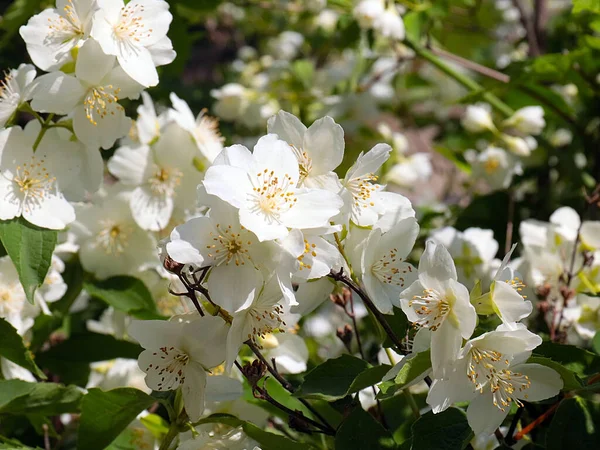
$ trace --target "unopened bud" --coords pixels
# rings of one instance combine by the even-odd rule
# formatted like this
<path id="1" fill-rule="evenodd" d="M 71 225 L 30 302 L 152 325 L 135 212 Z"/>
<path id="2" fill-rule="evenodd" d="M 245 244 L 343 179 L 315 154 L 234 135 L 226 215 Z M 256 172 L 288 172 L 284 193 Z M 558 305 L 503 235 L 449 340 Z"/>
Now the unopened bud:
<path id="1" fill-rule="evenodd" d="M 341 340 L 349 351 L 350 351 L 350 345 L 352 341 L 353 337 L 353 331 L 349 324 L 347 324 L 343 327 L 339 327 L 336 332 L 336 336 Z"/>
<path id="2" fill-rule="evenodd" d="M 537 290 L 537 295 L 542 298 L 545 299 L 550 295 L 551 291 L 551 285 L 549 284 L 545 284 L 543 285 L 538 287 Z"/>
<path id="3" fill-rule="evenodd" d="M 259 380 L 266 374 L 267 368 L 265 364 L 261 360 L 255 359 L 252 363 L 248 363 L 243 366 L 242 371 L 243 374 L 247 379 L 250 385 L 254 390 Z"/>
<path id="4" fill-rule="evenodd" d="M 330 294 L 330 298 L 332 302 L 339 306 L 340 306 L 345 309 L 347 304 L 351 299 L 352 294 L 350 290 L 348 288 L 344 287 L 341 292 L 335 293 Z"/>
<path id="5" fill-rule="evenodd" d="M 565 302 L 567 302 L 567 301 L 575 296 L 575 290 L 570 288 L 566 286 L 561 286 L 560 288 L 560 292 Z"/>
<path id="6" fill-rule="evenodd" d="M 180 274 L 183 268 L 184 268 L 184 264 L 174 261 L 171 257 L 167 255 L 164 260 L 163 265 L 166 270 L 174 274 Z"/>
<path id="7" fill-rule="evenodd" d="M 306 433 L 310 433 L 311 429 L 308 422 L 305 420 L 304 415 L 301 410 L 295 410 L 296 415 L 290 415 L 289 417 L 288 424 L 291 428 L 300 432 Z"/>

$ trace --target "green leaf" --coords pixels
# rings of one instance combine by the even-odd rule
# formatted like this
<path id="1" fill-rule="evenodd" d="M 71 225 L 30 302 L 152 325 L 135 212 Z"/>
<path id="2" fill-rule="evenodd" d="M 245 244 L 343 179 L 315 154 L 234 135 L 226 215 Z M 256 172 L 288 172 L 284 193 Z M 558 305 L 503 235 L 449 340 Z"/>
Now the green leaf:
<path id="1" fill-rule="evenodd" d="M 378 384 L 385 375 L 393 366 L 383 364 L 385 365 L 378 365 L 380 366 L 371 367 L 360 373 L 354 380 L 348 390 L 346 394 L 351 394 L 373 385 Z"/>
<path id="2" fill-rule="evenodd" d="M 99 299 L 118 310 L 123 311 L 137 318 L 143 319 L 152 318 L 159 318 L 155 303 L 149 291 L 142 281 L 136 278 L 128 276 L 116 276 L 102 281 L 90 282 L 84 283 L 84 288 L 91 296 Z"/>
<path id="3" fill-rule="evenodd" d="M 391 436 L 380 423 L 376 421 L 373 417 L 359 406 L 353 410 L 347 418 L 343 421 L 336 434 L 335 439 L 335 450 L 353 450 L 376 449 L 395 448 L 395 444 Z"/>
<path id="4" fill-rule="evenodd" d="M 332 400 L 343 398 L 357 376 L 368 368 L 368 364 L 361 359 L 345 354 L 337 358 L 328 360 L 313 369 L 305 375 L 304 380 L 300 388 L 294 395 L 298 397 L 315 398 L 319 398 L 327 400 Z"/>
<path id="5" fill-rule="evenodd" d="M 94 333 L 84 333 L 80 334 L 73 334 L 69 339 L 62 342 L 51 348 L 47 351 L 38 354 L 39 361 L 59 360 L 70 362 L 83 362 L 87 363 L 110 360 L 118 358 L 122 358 L 137 359 L 142 349 L 138 344 L 127 341 L 119 340 L 110 335 Z"/>
<path id="6" fill-rule="evenodd" d="M 81 409 L 80 426 L 78 432 L 78 448 L 89 450 L 103 450 L 135 419 L 138 414 L 153 404 L 155 399 L 141 391 L 133 388 L 119 388 L 108 391 L 103 391 L 97 388 L 92 388 L 83 398 Z"/>
<path id="7" fill-rule="evenodd" d="M 415 354 L 417 355 L 407 357 L 406 361 L 396 376 L 393 381 L 385 382 L 380 385 L 380 389 L 383 394 L 389 394 L 388 390 L 392 387 L 392 393 L 405 387 L 431 368 L 430 351 L 428 350 Z"/>
<path id="8" fill-rule="evenodd" d="M 596 354 L 600 355 L 600 330 L 598 333 L 597 331 L 593 338 L 591 343 L 592 347 L 592 348 Z"/>
<path id="9" fill-rule="evenodd" d="M 45 375 L 38 367 L 33 360 L 32 354 L 24 345 L 22 338 L 11 324 L 2 318 L 0 318 L 0 356 L 1 356 L 30 371 L 40 378 L 46 379 Z"/>
<path id="10" fill-rule="evenodd" d="M 564 384 L 563 389 L 565 391 L 577 389 L 583 387 L 583 384 L 579 378 L 576 374 L 559 363 L 552 360 L 548 358 L 543 357 L 533 356 L 526 362 L 530 363 L 534 363 L 546 366 L 558 372 L 562 379 Z"/>
<path id="11" fill-rule="evenodd" d="M 452 407 L 439 414 L 434 414 L 430 412 L 420 417 L 412 426 L 413 435 L 412 450 L 461 450 L 466 447 L 473 436 L 472 431 L 468 424 L 466 414 L 459 409 Z"/>
<path id="12" fill-rule="evenodd" d="M 596 13 L 600 13 L 600 0 L 573 0 L 573 6 L 572 13 L 575 14 L 579 13 L 585 10 L 589 10 Z"/>
<path id="13" fill-rule="evenodd" d="M 31 224 L 21 217 L 7 221 L 0 221 L 0 240 L 16 268 L 27 298 L 29 302 L 33 304 L 35 291 L 44 281 L 51 263 L 51 259 L 57 240 L 57 230 L 43 229 Z"/>
<path id="14" fill-rule="evenodd" d="M 0 380 L 0 413 L 17 414 L 55 415 L 68 412 L 78 412 L 82 394 L 80 390 L 74 386 L 65 386 L 55 383 L 31 383 L 20 380 Z"/>
<path id="15" fill-rule="evenodd" d="M 308 60 L 298 60 L 293 63 L 292 67 L 292 71 L 295 76 L 305 87 L 309 88 L 312 84 L 315 70 L 313 61 Z"/>
<path id="16" fill-rule="evenodd" d="M 565 368 L 573 372 L 582 378 L 595 374 L 600 372 L 600 357 L 591 352 L 572 345 L 566 345 L 549 342 L 544 342 L 534 350 L 534 356 L 543 356 L 551 359 L 556 362 L 560 363 Z"/>
<path id="17" fill-rule="evenodd" d="M 559 406 L 553 418 L 546 435 L 546 446 L 547 450 L 560 450 L 564 449 L 577 450 L 600 448 L 600 406 L 580 397 L 574 397 L 562 401 Z"/>
<path id="18" fill-rule="evenodd" d="M 265 431 L 259 428 L 250 422 L 246 422 L 228 414 L 214 414 L 199 421 L 196 425 L 208 423 L 218 423 L 228 425 L 235 428 L 241 426 L 246 435 L 258 442 L 262 450 L 307 450 L 313 448 L 311 445 L 293 441 L 286 437 Z"/>

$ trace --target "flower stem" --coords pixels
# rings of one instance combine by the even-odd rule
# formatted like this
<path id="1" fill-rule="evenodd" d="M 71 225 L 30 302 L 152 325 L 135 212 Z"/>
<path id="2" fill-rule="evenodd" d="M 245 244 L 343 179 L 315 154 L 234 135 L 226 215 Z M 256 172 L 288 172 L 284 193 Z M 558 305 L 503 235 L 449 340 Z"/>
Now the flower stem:
<path id="1" fill-rule="evenodd" d="M 414 397 L 410 391 L 409 388 L 403 389 L 403 393 L 406 398 L 415 418 L 419 418 L 420 416 L 420 411 L 418 406 L 414 398 Z"/>
<path id="2" fill-rule="evenodd" d="M 426 60 L 450 77 L 454 79 L 466 88 L 473 92 L 482 92 L 482 98 L 502 114 L 507 117 L 511 116 L 514 111 L 507 104 L 503 102 L 496 96 L 490 92 L 484 92 L 484 88 L 478 83 L 469 77 L 455 70 L 444 62 L 432 52 L 424 47 L 408 39 L 403 42 L 414 51 L 417 55 Z"/>
<path id="3" fill-rule="evenodd" d="M 179 425 L 178 420 L 174 420 L 171 424 L 168 432 L 163 439 L 159 448 L 159 450 L 168 450 L 171 446 L 172 443 L 179 434 Z"/>
<path id="4" fill-rule="evenodd" d="M 34 153 L 37 149 L 39 145 L 47 130 L 51 127 L 52 119 L 54 115 L 55 114 L 49 114 L 45 121 L 43 122 L 39 133 L 32 147 Z"/>

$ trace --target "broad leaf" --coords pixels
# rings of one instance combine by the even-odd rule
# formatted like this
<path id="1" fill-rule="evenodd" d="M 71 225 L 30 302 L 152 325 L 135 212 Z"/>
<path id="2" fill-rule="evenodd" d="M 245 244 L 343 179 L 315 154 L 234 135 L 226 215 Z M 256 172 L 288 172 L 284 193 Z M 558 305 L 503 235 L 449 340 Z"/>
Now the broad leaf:
<path id="1" fill-rule="evenodd" d="M 7 221 L 0 221 L 0 240 L 15 266 L 28 301 L 33 304 L 35 291 L 44 281 L 51 263 L 51 259 L 57 240 L 57 230 L 43 229 L 31 224 L 22 218 L 17 218 Z"/>
<path id="2" fill-rule="evenodd" d="M 574 397 L 562 401 L 559 406 L 552 420 L 546 436 L 546 446 L 547 450 L 560 450 L 564 449 L 577 450 L 600 448 L 600 406 L 580 397 Z"/>
<path id="3" fill-rule="evenodd" d="M 409 356 L 401 362 L 403 365 L 394 379 L 383 383 L 379 386 L 382 393 L 387 395 L 392 393 L 409 385 L 431 368 L 430 350 L 420 352 L 413 356 Z"/>
<path id="4" fill-rule="evenodd" d="M 78 412 L 82 394 L 80 390 L 73 386 L 65 386 L 55 383 L 31 383 L 20 380 L 2 380 L 0 383 L 0 413 L 17 414 L 57 415 L 62 413 L 71 412 Z"/>
<path id="5" fill-rule="evenodd" d="M 412 450 L 461 450 L 466 447 L 473 436 L 472 431 L 468 424 L 466 415 L 463 411 L 452 407 L 439 414 L 434 414 L 430 412 L 420 417 L 413 425 Z"/>
<path id="6" fill-rule="evenodd" d="M 317 398 L 328 400 L 333 400 L 341 398 L 345 396 L 356 377 L 366 369 L 368 368 L 368 364 L 361 359 L 345 354 L 337 358 L 328 360 L 316 367 L 305 375 L 304 380 L 300 388 L 294 395 L 298 397 Z"/>
<path id="7" fill-rule="evenodd" d="M 143 319 L 154 318 L 159 318 L 155 303 L 150 292 L 141 280 L 128 276 L 116 276 L 105 280 L 85 283 L 84 288 L 91 296 L 99 299 L 118 310 L 123 311 L 135 317 Z"/>
<path id="8" fill-rule="evenodd" d="M 386 373 L 391 369 L 391 365 L 386 365 L 384 364 L 366 369 L 357 376 L 352 383 L 347 392 L 347 394 L 351 394 L 359 391 L 370 386 L 378 384 Z"/>
<path id="9" fill-rule="evenodd" d="M 572 372 L 583 378 L 600 372 L 600 357 L 592 352 L 570 345 L 565 345 L 549 342 L 544 342 L 534 350 L 534 356 L 541 356 L 549 358 L 559 363 Z"/>
<path id="10" fill-rule="evenodd" d="M 30 371 L 40 378 L 46 379 L 46 377 L 33 360 L 31 352 L 26 348 L 23 342 L 22 337 L 18 334 L 16 329 L 8 322 L 2 318 L 0 318 L 0 356 L 1 356 Z"/>
<path id="11" fill-rule="evenodd" d="M 133 388 L 119 388 L 108 391 L 103 391 L 93 387 L 82 399 L 80 425 L 78 432 L 78 448 L 90 450 L 103 450 L 135 419 L 138 414 L 153 404 L 156 400 L 141 391 Z"/>
<path id="12" fill-rule="evenodd" d="M 335 441 L 335 450 L 353 450 L 376 449 L 395 448 L 395 444 L 389 432 L 367 412 L 358 405 L 342 423 L 336 434 Z"/>

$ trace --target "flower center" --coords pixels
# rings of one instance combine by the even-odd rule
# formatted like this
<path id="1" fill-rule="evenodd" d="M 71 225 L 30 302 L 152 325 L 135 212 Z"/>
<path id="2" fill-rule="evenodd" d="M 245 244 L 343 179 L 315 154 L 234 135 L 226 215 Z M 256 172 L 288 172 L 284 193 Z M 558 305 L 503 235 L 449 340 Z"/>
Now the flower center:
<path id="1" fill-rule="evenodd" d="M 451 309 L 451 306 L 447 299 L 434 289 L 424 289 L 422 296 L 414 296 L 413 298 L 409 303 L 409 307 L 414 308 L 416 313 L 420 317 L 415 323 L 420 326 L 428 328 L 432 331 L 436 331 L 446 318 Z"/>
<path id="2" fill-rule="evenodd" d="M 183 174 L 180 170 L 173 168 L 160 167 L 156 166 L 155 171 L 151 178 L 148 181 L 151 189 L 153 193 L 162 195 L 167 194 L 172 194 L 177 186 L 180 184 Z"/>
<path id="3" fill-rule="evenodd" d="M 500 161 L 498 159 L 494 158 L 489 158 L 484 162 L 483 167 L 486 173 L 491 175 L 492 174 L 497 170 L 500 165 Z"/>
<path id="4" fill-rule="evenodd" d="M 97 241 L 100 246 L 104 248 L 107 254 L 118 255 L 124 252 L 128 245 L 128 239 L 133 230 L 131 226 L 116 223 L 113 221 L 106 220 L 101 221 L 102 229 L 97 237 Z"/>
<path id="5" fill-rule="evenodd" d="M 119 99 L 117 95 L 120 91 L 120 88 L 113 88 L 113 85 L 108 85 L 106 86 L 97 86 L 90 89 L 85 98 L 83 103 L 87 119 L 94 125 L 97 125 L 97 119 L 102 120 L 109 114 L 114 115 L 116 110 L 123 109 L 122 106 L 117 103 Z"/>
<path id="6" fill-rule="evenodd" d="M 372 265 L 371 270 L 372 274 L 380 281 L 383 283 L 404 287 L 405 281 L 403 275 L 408 272 L 412 272 L 412 267 L 406 263 L 402 271 L 399 265 L 403 262 L 403 258 L 397 257 L 397 249 L 393 248 L 387 253 L 386 253 Z"/>
<path id="7" fill-rule="evenodd" d="M 205 110 L 203 110 L 202 115 L 196 125 L 193 131 L 193 135 L 196 141 L 200 144 L 204 144 L 211 143 L 216 141 L 222 143 L 225 139 L 221 135 L 219 129 L 219 119 L 205 115 L 204 114 Z"/>
<path id="8" fill-rule="evenodd" d="M 262 348 L 261 340 L 266 339 L 267 335 L 276 331 L 285 332 L 281 327 L 286 325 L 282 318 L 280 317 L 283 313 L 283 307 L 278 304 L 268 308 L 254 306 L 249 310 L 249 314 L 251 321 L 252 332 L 247 335 L 247 338 L 253 342 L 257 347 Z"/>
<path id="9" fill-rule="evenodd" d="M 379 190 L 380 186 L 373 183 L 379 178 L 372 173 L 371 173 L 351 179 L 347 184 L 347 188 L 353 196 L 353 208 L 359 209 L 360 208 L 365 208 L 374 206 L 374 203 L 371 199 L 372 194 Z"/>
<path id="10" fill-rule="evenodd" d="M 176 389 L 179 385 L 184 383 L 185 377 L 183 371 L 190 360 L 189 355 L 183 351 L 174 347 L 160 347 L 157 352 L 153 352 L 156 363 L 150 363 L 146 369 L 146 372 L 154 370 L 161 379 L 157 384 L 157 390 L 159 391 Z"/>
<path id="11" fill-rule="evenodd" d="M 51 190 L 57 178 L 51 177 L 44 164 L 46 160 L 42 159 L 39 160 L 33 155 L 28 163 L 24 163 L 16 167 L 16 173 L 12 181 L 17 184 L 20 192 L 24 195 L 25 199 L 37 201 L 41 201 Z"/>
<path id="12" fill-rule="evenodd" d="M 0 103 L 6 103 L 17 104 L 19 100 L 19 88 L 13 76 L 10 72 L 5 72 L 5 77 L 0 83 Z"/>
<path id="13" fill-rule="evenodd" d="M 506 280 L 507 285 L 508 284 L 519 293 L 523 292 L 522 291 L 526 286 L 520 278 L 516 277 L 510 280 Z M 528 296 L 522 295 L 521 295 L 525 300 Z"/>
<path id="14" fill-rule="evenodd" d="M 73 4 L 72 0 L 68 0 L 68 4 L 64 8 L 62 12 L 60 12 L 58 18 L 48 18 L 48 24 L 49 32 L 45 39 L 45 44 L 55 43 L 56 44 L 65 44 L 74 39 L 78 39 L 84 35 L 82 23 Z"/>
<path id="15" fill-rule="evenodd" d="M 307 178 L 312 169 L 312 160 L 304 150 L 299 149 L 292 145 L 291 147 L 298 161 L 299 166 L 300 178 L 300 182 Z"/>
<path id="16" fill-rule="evenodd" d="M 305 262 L 304 261 L 305 256 L 310 255 L 312 258 L 317 256 L 316 250 L 316 245 L 310 243 L 304 238 L 304 243 L 305 245 L 304 249 L 304 253 L 297 258 L 299 262 L 299 270 L 308 269 L 309 271 L 312 267 L 312 265 Z"/>
<path id="17" fill-rule="evenodd" d="M 217 233 L 210 232 L 213 243 L 205 246 L 210 252 L 208 256 L 215 259 L 216 266 L 224 263 L 226 265 L 233 261 L 236 266 L 245 265 L 246 260 L 251 261 L 248 247 L 252 244 L 249 233 L 243 228 L 238 232 L 234 231 L 231 225 L 224 227 L 217 223 L 216 228 Z"/>
<path id="18" fill-rule="evenodd" d="M 114 27 L 114 34 L 123 41 L 130 43 L 132 45 L 139 43 L 142 38 L 150 37 L 153 31 L 152 29 L 145 29 L 145 25 L 143 21 L 144 6 L 138 2 L 132 2 L 121 8 L 121 15 L 118 23 Z"/>
<path id="19" fill-rule="evenodd" d="M 297 200 L 292 190 L 293 186 L 292 180 L 290 176 L 286 174 L 281 178 L 275 176 L 274 171 L 265 170 L 257 174 L 256 179 L 252 181 L 253 185 L 253 193 L 250 194 L 250 200 L 252 204 L 251 212 L 264 214 L 269 223 L 280 222 L 279 218 L 281 214 L 287 211 L 293 207 Z"/>

